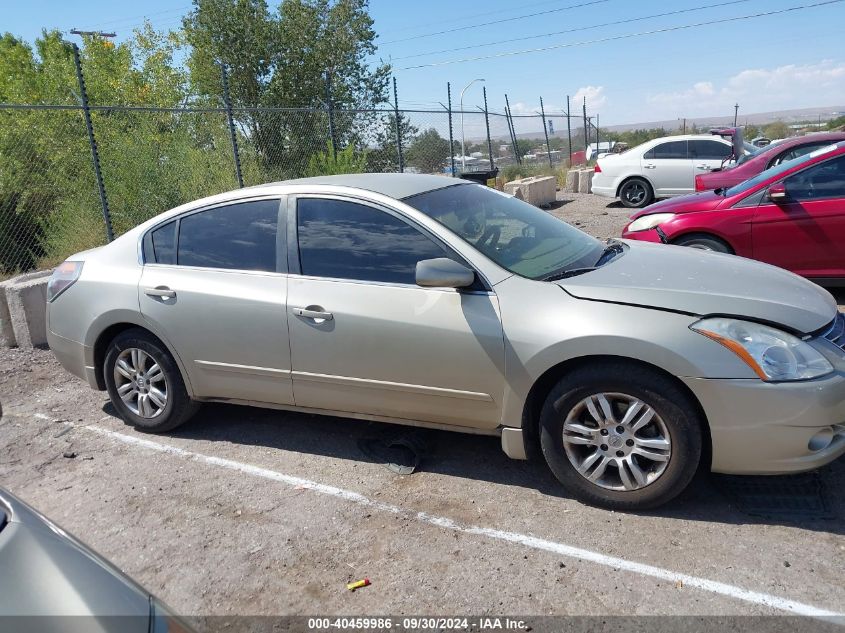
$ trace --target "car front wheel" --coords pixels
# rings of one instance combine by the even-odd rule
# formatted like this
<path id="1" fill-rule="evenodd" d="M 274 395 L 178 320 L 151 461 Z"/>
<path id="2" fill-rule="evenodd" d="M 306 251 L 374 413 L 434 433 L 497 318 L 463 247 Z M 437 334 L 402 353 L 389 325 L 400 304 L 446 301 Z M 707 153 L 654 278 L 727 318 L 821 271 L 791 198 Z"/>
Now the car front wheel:
<path id="1" fill-rule="evenodd" d="M 584 502 L 616 510 L 643 510 L 664 504 L 683 491 L 695 475 L 702 454 L 702 436 L 700 416 L 687 395 L 668 377 L 632 364 L 619 363 L 583 367 L 568 374 L 560 380 L 547 397 L 540 416 L 540 443 L 544 457 L 555 476 L 571 493 Z"/>
<path id="2" fill-rule="evenodd" d="M 112 403 L 124 421 L 142 431 L 158 433 L 172 430 L 186 421 L 195 413 L 199 405 L 190 399 L 175 361 L 160 341 L 143 329 L 130 329 L 119 334 L 112 342 L 107 351 L 104 364 L 104 376 L 108 392 Z"/>

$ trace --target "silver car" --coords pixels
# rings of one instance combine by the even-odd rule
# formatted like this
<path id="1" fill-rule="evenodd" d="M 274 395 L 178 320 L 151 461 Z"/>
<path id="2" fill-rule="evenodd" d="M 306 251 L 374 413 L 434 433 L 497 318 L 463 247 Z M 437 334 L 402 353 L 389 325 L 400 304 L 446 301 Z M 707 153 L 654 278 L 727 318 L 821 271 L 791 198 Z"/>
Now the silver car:
<path id="1" fill-rule="evenodd" d="M 570 493 L 587 502 L 618 509 L 640 509 L 661 505 L 682 491 L 700 466 L 721 473 L 787 473 L 817 468 L 845 453 L 845 320 L 828 292 L 786 271 L 737 257 L 684 248 L 625 241 L 602 242 L 517 199 L 480 185 L 438 176 L 372 174 L 295 180 L 233 191 L 184 205 L 142 224 L 104 247 L 72 256 L 57 269 L 48 286 L 49 344 L 65 368 L 107 393 L 125 421 L 143 431 L 166 432 L 189 420 L 201 402 L 228 402 L 500 436 L 504 453 L 518 460 L 539 452 Z"/>
<path id="2" fill-rule="evenodd" d="M 44 633 L 76 631 L 107 633 L 190 633 L 194 630 L 160 601 L 110 563 L 67 532 L 7 491 L 0 488 L 0 614 L 4 633 Z"/>

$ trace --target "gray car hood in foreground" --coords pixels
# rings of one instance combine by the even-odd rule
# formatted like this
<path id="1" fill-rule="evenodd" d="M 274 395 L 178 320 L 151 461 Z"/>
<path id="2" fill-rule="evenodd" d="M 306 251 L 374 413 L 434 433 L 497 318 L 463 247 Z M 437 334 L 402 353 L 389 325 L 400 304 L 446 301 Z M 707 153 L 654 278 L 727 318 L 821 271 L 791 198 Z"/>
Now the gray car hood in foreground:
<path id="1" fill-rule="evenodd" d="M 594 271 L 556 282 L 576 298 L 634 305 L 700 315 L 725 315 L 776 324 L 801 333 L 812 333 L 830 323 L 837 311 L 836 303 L 828 292 L 812 283 L 785 270 L 740 257 L 709 252 L 694 248 L 624 241 L 629 247 L 623 255 Z"/>
<path id="2" fill-rule="evenodd" d="M 0 531 L 0 622 L 10 616 L 19 616 L 11 623 L 11 630 L 65 631 L 70 630 L 96 631 L 106 633 L 148 633 L 150 620 L 150 594 L 104 559 L 50 521 L 6 491 L 0 489 L 0 522 L 5 514 L 6 522 Z M 89 616 L 72 618 L 66 616 Z"/>

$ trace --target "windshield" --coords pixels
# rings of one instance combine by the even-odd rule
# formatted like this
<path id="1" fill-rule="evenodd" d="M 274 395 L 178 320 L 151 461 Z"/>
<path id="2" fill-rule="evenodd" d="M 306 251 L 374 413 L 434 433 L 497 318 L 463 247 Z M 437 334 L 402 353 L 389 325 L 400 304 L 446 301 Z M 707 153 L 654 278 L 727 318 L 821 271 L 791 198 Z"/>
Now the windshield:
<path id="1" fill-rule="evenodd" d="M 437 221 L 498 264 L 515 274 L 534 279 L 540 279 L 569 270 L 593 266 L 605 250 L 601 242 L 547 213 L 514 197 L 480 185 L 467 184 L 428 191 L 405 199 L 406 203 Z"/>
<path id="2" fill-rule="evenodd" d="M 725 196 L 729 197 L 749 191 L 759 184 L 773 177 L 775 177 L 797 166 L 807 162 L 818 156 L 836 149 L 838 145 L 831 145 L 819 149 L 815 151 L 784 162 L 770 168 L 764 171 L 752 178 L 726 190 Z"/>

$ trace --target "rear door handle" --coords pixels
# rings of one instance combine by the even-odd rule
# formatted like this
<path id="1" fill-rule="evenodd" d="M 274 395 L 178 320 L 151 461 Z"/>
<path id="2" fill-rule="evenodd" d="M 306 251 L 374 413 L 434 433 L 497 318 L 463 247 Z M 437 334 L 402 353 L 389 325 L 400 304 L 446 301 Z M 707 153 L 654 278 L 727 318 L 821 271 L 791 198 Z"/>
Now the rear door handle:
<path id="1" fill-rule="evenodd" d="M 648 164 L 644 165 L 645 170 L 646 169 L 655 169 L 656 167 L 656 165 L 652 164 Z"/>
<path id="2" fill-rule="evenodd" d="M 712 171 L 713 168 L 710 166 L 706 164 L 699 164 L 698 166 L 697 164 L 697 169 L 709 171 Z"/>
<path id="3" fill-rule="evenodd" d="M 310 309 L 311 305 L 307 308 L 295 307 L 292 310 L 295 315 L 311 319 L 328 321 L 333 320 L 333 315 L 332 313 L 319 310 Z"/>
<path id="4" fill-rule="evenodd" d="M 165 286 L 158 286 L 153 288 L 149 287 L 144 288 L 144 292 L 147 296 L 160 298 L 163 299 L 171 299 L 176 297 L 176 292 Z"/>

